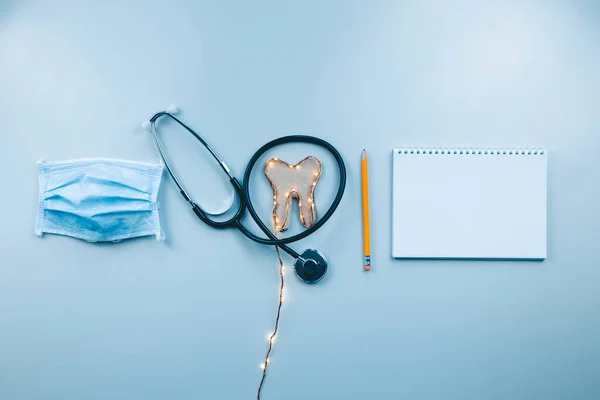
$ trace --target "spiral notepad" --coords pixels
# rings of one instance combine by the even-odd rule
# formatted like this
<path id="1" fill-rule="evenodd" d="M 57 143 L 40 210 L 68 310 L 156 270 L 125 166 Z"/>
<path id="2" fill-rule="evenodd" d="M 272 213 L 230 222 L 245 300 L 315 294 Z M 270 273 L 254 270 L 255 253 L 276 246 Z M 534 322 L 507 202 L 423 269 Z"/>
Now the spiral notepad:
<path id="1" fill-rule="evenodd" d="M 392 256 L 398 258 L 451 258 L 541 260 L 546 258 L 546 211 L 547 151 L 539 149 L 410 148 L 393 149 L 393 219 Z"/>

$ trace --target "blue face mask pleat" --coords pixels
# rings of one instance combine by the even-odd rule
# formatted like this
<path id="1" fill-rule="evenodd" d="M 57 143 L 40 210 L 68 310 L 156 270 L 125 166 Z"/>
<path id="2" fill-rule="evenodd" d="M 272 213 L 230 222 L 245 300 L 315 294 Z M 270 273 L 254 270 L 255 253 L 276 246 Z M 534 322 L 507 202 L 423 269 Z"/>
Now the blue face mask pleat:
<path id="1" fill-rule="evenodd" d="M 163 169 L 162 165 L 105 159 L 84 159 L 70 161 L 46 163 L 42 162 L 38 164 L 38 172 L 40 188 L 38 213 L 35 230 L 36 234 L 51 233 L 65 235 L 90 241 L 117 241 L 140 236 L 155 235 L 157 239 L 161 240 L 161 231 L 157 203 L 157 197 Z"/>

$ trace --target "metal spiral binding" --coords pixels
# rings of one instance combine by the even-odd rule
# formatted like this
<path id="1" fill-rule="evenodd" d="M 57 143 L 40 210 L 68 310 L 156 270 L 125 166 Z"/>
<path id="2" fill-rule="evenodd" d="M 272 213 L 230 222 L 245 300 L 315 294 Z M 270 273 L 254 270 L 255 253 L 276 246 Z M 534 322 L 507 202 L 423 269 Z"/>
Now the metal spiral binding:
<path id="1" fill-rule="evenodd" d="M 468 147 L 441 147 L 409 146 L 395 149 L 393 150 L 399 154 L 414 155 L 510 155 L 544 155 L 548 152 L 545 149 L 537 147 L 515 148 L 507 147 L 509 148 Z"/>

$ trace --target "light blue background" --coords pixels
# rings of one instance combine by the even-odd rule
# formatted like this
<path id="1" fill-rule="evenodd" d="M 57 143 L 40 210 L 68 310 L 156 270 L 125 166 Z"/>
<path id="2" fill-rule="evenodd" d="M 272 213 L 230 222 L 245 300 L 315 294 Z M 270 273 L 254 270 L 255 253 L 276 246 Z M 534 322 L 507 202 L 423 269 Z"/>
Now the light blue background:
<path id="1" fill-rule="evenodd" d="M 49 234 L 40 239 L 33 234 L 37 197 L 36 161 L 98 156 L 157 161 L 151 137 L 136 128 L 144 118 L 174 102 L 183 107 L 182 117 L 209 139 L 239 177 L 253 151 L 270 139 L 289 133 L 313 134 L 331 141 L 343 153 L 348 165 L 348 189 L 339 210 L 323 229 L 293 248 L 319 247 L 330 259 L 330 274 L 314 287 L 299 282 L 288 269 L 287 297 L 263 399 L 599 399 L 600 391 L 599 153 L 600 149 L 600 7 L 596 1 L 428 1 L 422 2 L 282 1 L 0 1 L 0 128 L 3 140 L 0 251 L 0 394 L 2 400 L 65 399 L 253 399 L 260 379 L 260 368 L 276 309 L 278 277 L 274 250 L 248 241 L 235 231 L 213 232 L 194 217 L 166 175 L 160 197 L 166 244 L 150 238 L 100 246 Z M 390 149 L 395 146 L 416 145 L 545 146 L 550 152 L 548 199 L 548 259 L 544 262 L 399 261 L 390 259 Z M 187 139 L 164 128 L 171 151 L 181 150 L 177 165 L 191 191 L 211 202 L 226 193 Z M 374 271 L 365 275 L 361 266 L 359 159 L 363 146 L 370 152 Z M 331 160 L 323 156 L 326 174 L 317 192 L 319 210 L 326 208 L 336 177 Z M 253 189 L 260 213 L 268 219 L 270 196 L 265 179 L 256 173 Z M 312 153 L 311 149 L 289 147 L 275 153 L 294 162 Z"/>

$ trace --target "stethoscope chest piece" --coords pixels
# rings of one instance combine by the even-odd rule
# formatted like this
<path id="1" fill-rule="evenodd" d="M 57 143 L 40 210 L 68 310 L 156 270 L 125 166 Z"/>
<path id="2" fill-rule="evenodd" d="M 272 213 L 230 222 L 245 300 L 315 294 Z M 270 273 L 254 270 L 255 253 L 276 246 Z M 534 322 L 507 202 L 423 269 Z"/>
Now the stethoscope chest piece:
<path id="1" fill-rule="evenodd" d="M 319 281 L 325 274 L 327 270 L 327 261 L 322 253 L 317 250 L 312 249 L 308 249 L 303 252 L 299 258 L 297 258 L 294 264 L 294 269 L 296 274 L 299 278 L 307 283 L 314 283 Z"/>

